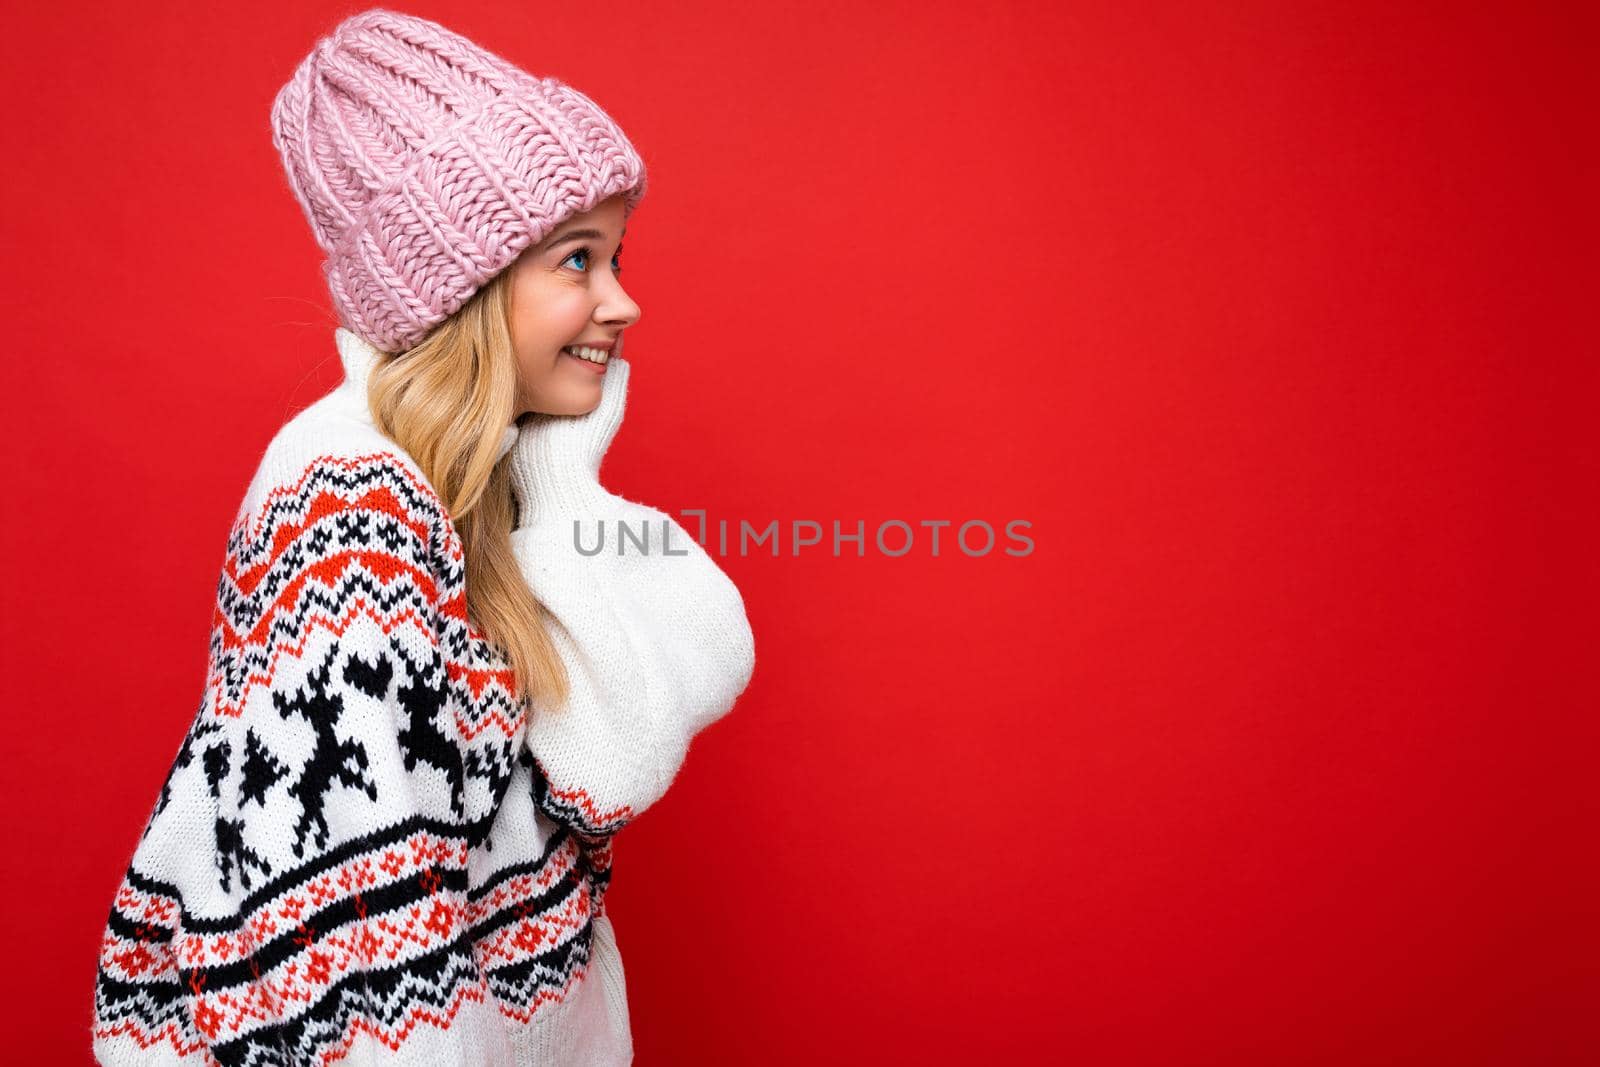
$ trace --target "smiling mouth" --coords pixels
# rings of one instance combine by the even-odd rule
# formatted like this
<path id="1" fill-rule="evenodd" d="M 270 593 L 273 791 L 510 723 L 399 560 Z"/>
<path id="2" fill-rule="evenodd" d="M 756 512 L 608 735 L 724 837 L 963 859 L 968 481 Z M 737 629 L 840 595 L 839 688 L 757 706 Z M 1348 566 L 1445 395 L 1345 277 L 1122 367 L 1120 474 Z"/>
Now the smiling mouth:
<path id="1" fill-rule="evenodd" d="M 588 362 L 603 366 L 609 361 L 610 354 L 604 350 L 582 346 L 566 346 L 560 351 Z"/>

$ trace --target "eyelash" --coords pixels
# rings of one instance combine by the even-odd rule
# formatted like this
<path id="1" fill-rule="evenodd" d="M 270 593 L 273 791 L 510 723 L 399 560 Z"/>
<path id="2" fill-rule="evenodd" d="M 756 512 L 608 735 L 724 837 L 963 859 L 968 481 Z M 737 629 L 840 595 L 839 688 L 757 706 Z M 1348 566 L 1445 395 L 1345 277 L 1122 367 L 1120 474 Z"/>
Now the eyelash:
<path id="1" fill-rule="evenodd" d="M 563 264 L 577 255 L 581 254 L 593 258 L 593 252 L 591 248 L 586 245 L 575 250 L 562 260 Z M 623 250 L 623 246 L 620 244 L 617 250 L 613 257 L 613 261 L 620 259 Z M 614 273 L 620 275 L 623 271 L 622 267 L 619 265 L 614 268 Z"/>

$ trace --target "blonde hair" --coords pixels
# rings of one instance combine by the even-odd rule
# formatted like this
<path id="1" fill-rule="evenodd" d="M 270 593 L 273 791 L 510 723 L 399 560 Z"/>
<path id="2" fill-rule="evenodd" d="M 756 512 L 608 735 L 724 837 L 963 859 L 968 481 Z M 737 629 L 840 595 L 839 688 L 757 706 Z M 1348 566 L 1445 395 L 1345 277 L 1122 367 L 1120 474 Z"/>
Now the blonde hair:
<path id="1" fill-rule="evenodd" d="M 568 675 L 546 627 L 547 612 L 524 580 L 510 542 L 515 510 L 510 477 L 510 454 L 497 462 L 499 442 L 513 415 L 519 383 L 508 321 L 510 271 L 505 269 L 483 286 L 457 311 L 401 356 L 382 353 L 368 381 L 369 405 L 379 429 L 399 444 L 418 464 L 441 499 L 464 545 L 469 618 L 490 642 L 498 646 L 516 675 L 516 700 L 564 704 L 568 693 Z"/>

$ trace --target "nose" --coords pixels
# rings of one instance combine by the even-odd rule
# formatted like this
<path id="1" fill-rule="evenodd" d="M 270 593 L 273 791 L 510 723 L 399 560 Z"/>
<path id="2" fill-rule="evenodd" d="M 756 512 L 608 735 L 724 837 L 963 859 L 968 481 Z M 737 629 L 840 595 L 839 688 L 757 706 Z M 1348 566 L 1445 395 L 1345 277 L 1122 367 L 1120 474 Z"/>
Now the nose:
<path id="1" fill-rule="evenodd" d="M 641 309 L 629 296 L 616 275 L 602 272 L 604 288 L 601 299 L 596 308 L 594 317 L 597 322 L 612 326 L 630 326 L 638 322 L 642 315 Z"/>

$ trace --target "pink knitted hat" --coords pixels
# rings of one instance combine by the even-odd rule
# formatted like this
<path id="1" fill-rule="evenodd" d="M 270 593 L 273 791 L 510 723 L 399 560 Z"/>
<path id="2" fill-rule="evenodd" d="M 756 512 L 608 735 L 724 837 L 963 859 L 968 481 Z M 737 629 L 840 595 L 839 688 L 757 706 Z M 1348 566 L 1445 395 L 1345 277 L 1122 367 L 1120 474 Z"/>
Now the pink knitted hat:
<path id="1" fill-rule="evenodd" d="M 645 164 L 619 127 L 590 98 L 552 78 L 535 78 L 465 38 L 426 19 L 377 8 L 349 17 L 315 45 L 271 107 L 273 139 L 295 193 L 327 258 L 323 265 L 336 311 L 344 325 L 382 351 L 404 352 L 461 307 L 474 292 L 567 218 L 623 193 L 625 219 L 646 191 Z"/>

